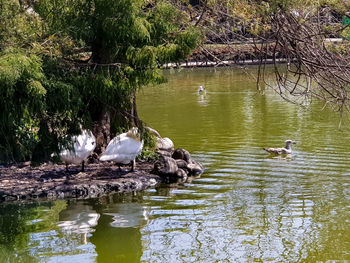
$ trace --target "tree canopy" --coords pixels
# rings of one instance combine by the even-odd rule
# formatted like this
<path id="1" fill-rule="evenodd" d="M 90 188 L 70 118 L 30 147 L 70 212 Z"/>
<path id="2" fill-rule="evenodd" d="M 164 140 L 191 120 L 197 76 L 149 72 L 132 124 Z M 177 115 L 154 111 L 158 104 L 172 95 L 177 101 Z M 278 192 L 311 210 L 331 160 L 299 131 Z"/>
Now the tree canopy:
<path id="1" fill-rule="evenodd" d="M 146 84 L 163 82 L 163 78 L 159 68 L 163 63 L 180 61 L 190 54 L 201 40 L 201 32 L 188 23 L 188 15 L 174 7 L 170 2 L 161 0 L 148 1 L 142 0 L 57 0 L 21 1 L 5 0 L 1 2 L 0 15 L 0 130 L 0 160 L 16 161 L 47 158 L 52 151 L 56 151 L 59 144 L 65 144 L 65 136 L 79 132 L 79 124 L 92 128 L 97 138 L 97 144 L 100 148 L 108 142 L 111 130 L 115 132 L 134 124 L 139 126 L 135 101 L 135 91 Z"/>
<path id="2" fill-rule="evenodd" d="M 78 133 L 81 125 L 92 130 L 97 139 L 96 153 L 100 154 L 114 133 L 121 132 L 132 125 L 143 126 L 137 115 L 135 93 L 139 88 L 152 83 L 164 82 L 160 67 L 165 63 L 183 61 L 201 44 L 216 43 L 230 45 L 236 41 L 252 43 L 250 39 L 259 40 L 256 48 L 261 64 L 259 79 L 264 77 L 264 62 L 268 56 L 277 64 L 277 57 L 282 57 L 288 62 L 286 67 L 275 67 L 276 77 L 276 89 L 282 97 L 298 102 L 299 98 L 305 99 L 318 98 L 334 106 L 338 110 L 349 109 L 349 62 L 348 41 L 336 46 L 326 42 L 329 37 L 349 37 L 349 25 L 342 25 L 342 18 L 348 18 L 349 5 L 347 1 L 335 0 L 276 0 L 270 1 L 250 0 L 41 0 L 2 0 L 0 4 L 0 158 L 1 162 L 45 159 L 61 145 L 67 145 L 69 136 Z"/>

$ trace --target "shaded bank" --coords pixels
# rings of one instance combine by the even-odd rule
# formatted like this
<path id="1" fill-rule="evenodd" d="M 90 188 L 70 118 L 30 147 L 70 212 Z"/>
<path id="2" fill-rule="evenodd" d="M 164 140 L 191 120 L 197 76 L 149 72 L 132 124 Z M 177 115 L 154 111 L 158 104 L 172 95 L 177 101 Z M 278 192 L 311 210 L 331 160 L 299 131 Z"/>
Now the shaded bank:
<path id="1" fill-rule="evenodd" d="M 111 163 L 89 164 L 86 168 L 85 172 L 81 172 L 79 166 L 70 167 L 69 171 L 65 171 L 65 165 L 61 164 L 44 164 L 37 167 L 26 166 L 22 167 L 14 166 L 0 168 L 0 202 L 9 201 L 42 200 L 42 199 L 51 200 L 67 198 L 90 198 L 102 196 L 102 195 L 115 192 L 130 192 L 143 190 L 147 188 L 154 187 L 162 181 L 160 177 L 149 172 L 153 169 L 153 163 L 143 162 L 138 163 L 134 172 L 129 172 L 125 169 L 119 170 L 119 168 Z"/>

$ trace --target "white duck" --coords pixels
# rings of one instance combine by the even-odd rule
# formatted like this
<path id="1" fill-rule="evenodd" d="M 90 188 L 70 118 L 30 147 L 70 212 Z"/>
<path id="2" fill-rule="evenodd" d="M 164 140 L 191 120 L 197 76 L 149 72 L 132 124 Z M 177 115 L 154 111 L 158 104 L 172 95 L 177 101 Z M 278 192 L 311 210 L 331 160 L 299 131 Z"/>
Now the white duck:
<path id="1" fill-rule="evenodd" d="M 85 161 L 90 154 L 92 153 L 96 146 L 96 140 L 94 136 L 91 131 L 87 130 L 82 130 L 82 134 L 78 135 L 79 136 L 74 136 L 71 138 L 74 144 L 73 143 L 74 150 L 71 150 L 64 148 L 59 154 L 61 161 L 66 163 L 66 168 L 68 171 L 68 164 L 82 164 L 82 171 L 84 171 L 84 165 Z"/>
<path id="2" fill-rule="evenodd" d="M 139 155 L 142 150 L 143 146 L 143 141 L 141 141 L 140 136 L 138 132 L 138 128 L 133 126 L 127 133 L 123 133 L 117 136 L 111 140 L 106 149 L 106 150 L 100 158 L 101 161 L 114 161 L 118 164 L 120 169 L 120 164 L 127 164 L 132 163 L 131 171 L 133 171 L 135 167 L 135 158 Z"/>
<path id="3" fill-rule="evenodd" d="M 206 94 L 206 91 L 204 87 L 203 86 L 199 86 L 198 93 L 199 94 Z"/>
<path id="4" fill-rule="evenodd" d="M 263 149 L 271 154 L 279 155 L 286 154 L 284 155 L 293 153 L 292 152 L 291 144 L 296 144 L 296 142 L 291 140 L 286 140 L 285 143 L 285 147 L 283 148 L 263 148 Z"/>

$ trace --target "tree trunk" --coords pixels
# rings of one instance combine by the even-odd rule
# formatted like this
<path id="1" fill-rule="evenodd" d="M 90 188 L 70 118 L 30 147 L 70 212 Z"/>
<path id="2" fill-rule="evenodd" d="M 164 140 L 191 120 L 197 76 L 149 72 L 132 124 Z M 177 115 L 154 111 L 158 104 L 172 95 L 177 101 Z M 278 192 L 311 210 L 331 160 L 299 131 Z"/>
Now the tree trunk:
<path id="1" fill-rule="evenodd" d="M 96 137 L 96 145 L 95 152 L 99 155 L 103 153 L 105 151 L 106 147 L 110 141 L 110 124 L 111 120 L 110 113 L 105 107 L 101 110 L 99 118 L 94 124 L 94 132 L 93 132 Z"/>
<path id="2" fill-rule="evenodd" d="M 140 120 L 138 116 L 136 101 L 136 94 L 134 91 L 132 94 L 131 114 L 131 121 L 133 126 L 137 127 L 139 126 L 139 122 Z"/>
<path id="3" fill-rule="evenodd" d="M 107 146 L 110 141 L 111 131 L 110 132 L 111 124 L 111 113 L 109 109 L 100 102 L 96 101 L 96 103 L 91 106 L 90 112 L 92 112 L 92 118 L 94 122 L 93 133 L 96 138 L 96 147 L 94 151 L 97 154 L 94 154 L 93 159 L 95 159 L 103 153 L 104 153 Z M 110 62 L 110 58 L 109 49 L 101 37 L 97 37 L 92 44 L 92 51 L 91 62 L 98 64 L 104 64 Z"/>
<path id="4" fill-rule="evenodd" d="M 94 158 L 97 158 L 96 154 L 99 156 L 105 152 L 106 147 L 110 141 L 111 137 L 111 119 L 114 126 L 116 121 L 118 126 L 125 126 L 131 122 L 133 126 L 137 126 L 139 120 L 136 107 L 136 99 L 135 92 L 133 92 L 130 98 L 124 98 L 131 103 L 129 110 L 127 120 L 122 116 L 117 116 L 125 109 L 119 109 L 115 112 L 111 112 L 106 106 L 99 102 L 93 105 L 90 112 L 93 112 L 92 116 L 94 123 L 94 127 L 93 132 L 96 138 L 96 147 L 94 151 L 96 153 Z M 106 43 L 101 39 L 96 39 L 92 46 L 92 55 L 91 59 L 93 63 L 100 64 L 107 64 L 112 62 L 112 57 L 110 53 L 110 49 Z M 110 105 L 114 107 L 118 107 L 118 105 Z M 102 106 L 100 110 L 99 110 L 98 106 Z M 106 70 L 103 67 L 102 70 Z"/>

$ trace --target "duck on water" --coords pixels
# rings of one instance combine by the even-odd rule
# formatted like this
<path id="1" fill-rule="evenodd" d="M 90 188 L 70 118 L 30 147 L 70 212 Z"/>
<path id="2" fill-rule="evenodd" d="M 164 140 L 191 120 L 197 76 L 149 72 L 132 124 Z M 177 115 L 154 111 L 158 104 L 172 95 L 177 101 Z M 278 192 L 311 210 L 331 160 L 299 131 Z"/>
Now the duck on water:
<path id="1" fill-rule="evenodd" d="M 198 90 L 198 94 L 206 94 L 206 91 L 204 87 L 203 86 L 199 86 Z"/>
<path id="2" fill-rule="evenodd" d="M 276 155 L 285 155 L 290 154 L 292 153 L 292 149 L 291 145 L 294 144 L 296 144 L 296 142 L 291 140 L 286 140 L 285 143 L 285 147 L 283 148 L 262 148 L 266 151 L 271 154 Z"/>

